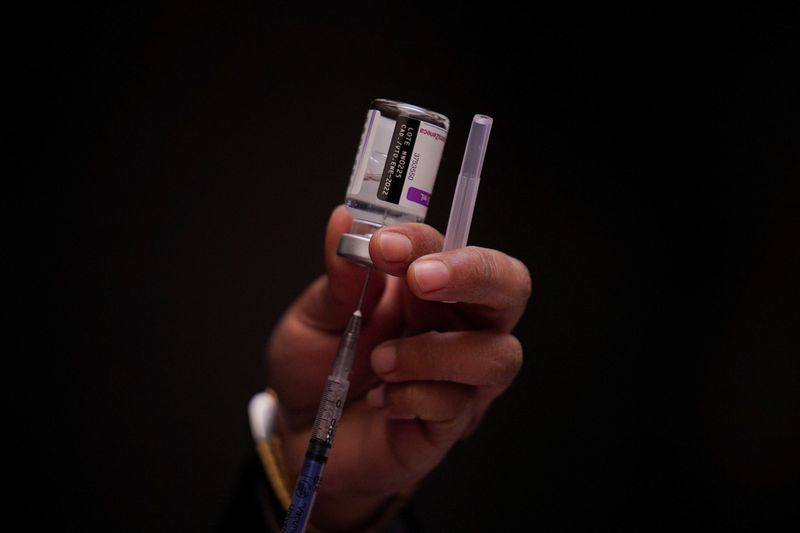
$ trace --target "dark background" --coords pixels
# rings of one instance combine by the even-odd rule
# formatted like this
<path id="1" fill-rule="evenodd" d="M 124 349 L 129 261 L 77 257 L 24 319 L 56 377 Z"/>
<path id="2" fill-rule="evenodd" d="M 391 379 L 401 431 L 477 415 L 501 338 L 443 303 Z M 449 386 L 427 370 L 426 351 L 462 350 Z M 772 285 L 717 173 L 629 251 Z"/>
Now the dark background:
<path id="1" fill-rule="evenodd" d="M 322 239 L 328 214 L 343 198 L 367 107 L 376 96 L 406 101 L 445 113 L 453 122 L 427 222 L 443 232 L 471 116 L 482 112 L 495 118 L 470 243 L 502 249 L 526 262 L 534 278 L 534 296 L 516 332 L 527 355 L 517 382 L 494 406 L 478 433 L 460 444 L 419 489 L 415 505 L 431 531 L 499 531 L 519 525 L 531 530 L 662 531 L 699 526 L 714 530 L 765 531 L 797 516 L 800 474 L 798 392 L 798 131 L 797 12 L 754 8 L 688 11 L 676 7 L 532 6 L 527 14 L 492 4 L 477 11 L 422 5 L 309 8 L 260 1 L 235 5 L 193 2 L 42 9 L 8 21 L 21 33 L 10 45 L 15 57 L 8 110 L 19 147 L 7 151 L 24 169 L 7 177 L 22 190 L 5 196 L 15 303 L 12 359 L 10 411 L 23 452 L 10 461 L 25 474 L 12 488 L 31 527 L 44 524 L 68 531 L 212 531 L 231 502 L 245 459 L 253 452 L 245 410 L 249 398 L 264 387 L 263 345 L 283 309 L 322 269 Z"/>

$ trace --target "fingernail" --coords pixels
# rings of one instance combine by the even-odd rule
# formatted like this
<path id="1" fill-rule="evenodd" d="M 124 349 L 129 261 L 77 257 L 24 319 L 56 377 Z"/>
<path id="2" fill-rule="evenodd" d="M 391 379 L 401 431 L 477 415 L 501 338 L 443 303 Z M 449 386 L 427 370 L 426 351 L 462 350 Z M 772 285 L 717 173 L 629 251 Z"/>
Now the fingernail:
<path id="1" fill-rule="evenodd" d="M 372 367 L 376 374 L 385 374 L 393 371 L 396 365 L 397 351 L 395 344 L 390 344 L 379 347 L 372 353 Z"/>
<path id="2" fill-rule="evenodd" d="M 447 267 L 443 262 L 436 260 L 425 260 L 417 262 L 412 265 L 414 272 L 414 276 L 419 287 L 424 292 L 430 292 L 445 287 L 449 279 L 449 271 Z"/>
<path id="3" fill-rule="evenodd" d="M 400 262 L 408 259 L 412 251 L 412 244 L 409 238 L 400 233 L 388 231 L 380 232 L 379 244 L 382 256 L 386 261 L 393 262 Z"/>
<path id="4" fill-rule="evenodd" d="M 385 384 L 382 384 L 374 388 L 369 391 L 366 396 L 366 401 L 369 406 L 376 408 L 381 408 L 385 403 Z"/>

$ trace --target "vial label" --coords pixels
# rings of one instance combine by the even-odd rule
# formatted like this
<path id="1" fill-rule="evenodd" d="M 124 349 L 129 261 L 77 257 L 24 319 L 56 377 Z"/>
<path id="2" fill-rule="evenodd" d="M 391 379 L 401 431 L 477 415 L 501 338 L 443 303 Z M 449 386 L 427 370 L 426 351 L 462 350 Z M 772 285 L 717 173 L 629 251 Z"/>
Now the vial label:
<path id="1" fill-rule="evenodd" d="M 348 196 L 369 204 L 391 206 L 391 210 L 405 212 L 424 219 L 431 196 L 447 135 L 447 131 L 435 125 L 409 117 L 402 116 L 394 120 L 381 115 L 380 111 L 372 109 L 368 112 L 351 179 Z"/>
<path id="2" fill-rule="evenodd" d="M 378 198 L 395 204 L 399 204 L 412 156 L 411 152 L 415 144 L 420 125 L 420 121 L 406 117 L 400 117 L 396 122 L 390 146 L 378 191 Z"/>

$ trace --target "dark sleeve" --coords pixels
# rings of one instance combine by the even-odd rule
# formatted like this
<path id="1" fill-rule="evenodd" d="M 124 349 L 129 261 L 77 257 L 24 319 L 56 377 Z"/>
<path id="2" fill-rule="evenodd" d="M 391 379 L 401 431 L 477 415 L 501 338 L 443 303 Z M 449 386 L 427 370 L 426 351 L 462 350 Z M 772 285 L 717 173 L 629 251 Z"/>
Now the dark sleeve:
<path id="1" fill-rule="evenodd" d="M 218 526 L 214 531 L 220 533 L 226 532 L 259 533 L 265 533 L 280 532 L 283 513 L 281 506 L 271 489 L 257 453 L 253 452 L 244 463 L 241 475 L 234 492 L 230 503 L 224 513 Z"/>
<path id="2" fill-rule="evenodd" d="M 214 531 L 218 533 L 280 533 L 284 512 L 271 487 L 257 453 L 253 452 L 246 460 L 231 501 Z M 392 523 L 380 533 L 423 533 L 413 511 L 413 505 L 407 505 Z"/>

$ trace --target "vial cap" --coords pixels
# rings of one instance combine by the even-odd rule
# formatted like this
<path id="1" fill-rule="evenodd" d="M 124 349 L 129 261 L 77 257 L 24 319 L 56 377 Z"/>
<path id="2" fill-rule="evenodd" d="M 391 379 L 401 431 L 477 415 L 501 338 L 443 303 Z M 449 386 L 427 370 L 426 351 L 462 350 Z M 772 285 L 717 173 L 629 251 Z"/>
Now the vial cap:
<path id="1" fill-rule="evenodd" d="M 372 262 L 369 253 L 369 243 L 371 235 L 363 235 L 346 233 L 341 236 L 337 252 L 338 255 L 363 266 L 372 266 Z"/>

